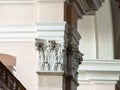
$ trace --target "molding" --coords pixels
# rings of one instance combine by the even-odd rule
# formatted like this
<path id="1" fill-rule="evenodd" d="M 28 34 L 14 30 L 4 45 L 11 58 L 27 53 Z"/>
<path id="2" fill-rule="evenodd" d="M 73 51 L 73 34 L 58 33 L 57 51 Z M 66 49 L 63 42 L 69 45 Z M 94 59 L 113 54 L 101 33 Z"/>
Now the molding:
<path id="1" fill-rule="evenodd" d="M 83 84 L 81 85 L 89 85 L 100 84 L 98 85 L 103 84 L 110 84 L 108 85 L 112 84 L 116 84 L 118 82 L 114 81 L 84 81 L 80 80 L 77 82 L 81 84 L 79 85 Z"/>
<path id="2" fill-rule="evenodd" d="M 64 27 L 66 23 L 67 22 L 63 22 L 59 23 L 36 23 L 36 25 L 39 30 L 44 30 L 42 29 L 47 30 L 62 30 L 66 27 Z"/>
<path id="3" fill-rule="evenodd" d="M 52 76 L 63 76 L 64 71 L 63 73 L 62 71 L 60 72 L 52 72 L 54 71 L 50 72 L 43 72 L 37 71 L 36 73 L 39 75 Z"/>
<path id="4" fill-rule="evenodd" d="M 90 12 L 90 7 L 89 7 L 87 2 L 84 0 L 76 0 L 73 4 L 74 7 L 79 14 L 79 15 L 83 15 L 87 13 L 89 10 Z"/>
<path id="5" fill-rule="evenodd" d="M 119 81 L 120 71 L 120 61 L 118 60 L 84 60 L 82 64 L 79 66 L 79 71 L 78 69 L 79 73 L 79 79 L 78 77 L 79 81 L 87 82 L 86 81 L 97 83 L 115 83 L 118 79 Z"/>
<path id="6" fill-rule="evenodd" d="M 91 14 L 95 14 L 95 10 L 96 12 L 101 6 L 104 1 L 105 0 L 65 0 L 69 2 L 67 3 L 71 3 L 76 10 L 78 14 L 79 17 L 82 17 L 82 15 Z"/>
<path id="7" fill-rule="evenodd" d="M 20 25 L 16 24 L 10 24 L 12 25 L 7 24 L 9 25 L 0 25 L 0 42 L 7 42 L 5 43 L 10 42 L 34 42 L 35 41 L 36 33 L 36 29 L 34 24 L 32 25 L 33 24 L 29 25 L 22 25 L 18 24 Z"/>
<path id="8" fill-rule="evenodd" d="M 55 40 L 59 42 L 60 41 L 61 42 L 62 41 L 63 42 L 64 41 L 64 37 L 65 25 L 67 23 L 63 22 L 61 23 L 36 23 L 37 31 L 37 38 L 41 39 L 50 40 Z"/>
<path id="9" fill-rule="evenodd" d="M 80 65 L 80 70 L 89 71 L 120 71 L 120 60 L 84 60 L 82 63 L 81 67 Z"/>
<path id="10" fill-rule="evenodd" d="M 90 6 L 91 10 L 95 10 L 95 11 L 99 9 L 102 5 L 102 3 L 105 1 L 103 0 L 88 0 L 88 5 Z"/>
<path id="11" fill-rule="evenodd" d="M 43 2 L 63 2 L 67 0 L 38 0 L 36 1 Z"/>
<path id="12" fill-rule="evenodd" d="M 10 24 L 6 25 L 0 25 L 0 42 L 33 42 L 36 36 L 37 37 L 38 37 L 40 33 L 40 36 L 44 38 L 44 37 L 48 39 L 64 40 L 64 34 L 65 26 L 65 22 L 61 23 L 41 23 L 34 25 L 35 24 L 29 25 L 20 25 L 14 24 L 8 25 Z"/>

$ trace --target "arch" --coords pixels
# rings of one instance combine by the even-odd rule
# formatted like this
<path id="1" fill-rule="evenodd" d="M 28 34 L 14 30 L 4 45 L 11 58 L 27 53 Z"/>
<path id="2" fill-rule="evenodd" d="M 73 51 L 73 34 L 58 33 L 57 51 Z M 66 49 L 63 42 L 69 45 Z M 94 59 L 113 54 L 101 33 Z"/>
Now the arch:
<path id="1" fill-rule="evenodd" d="M 0 53 L 0 60 L 4 65 L 9 66 L 16 66 L 16 57 L 11 55 Z"/>

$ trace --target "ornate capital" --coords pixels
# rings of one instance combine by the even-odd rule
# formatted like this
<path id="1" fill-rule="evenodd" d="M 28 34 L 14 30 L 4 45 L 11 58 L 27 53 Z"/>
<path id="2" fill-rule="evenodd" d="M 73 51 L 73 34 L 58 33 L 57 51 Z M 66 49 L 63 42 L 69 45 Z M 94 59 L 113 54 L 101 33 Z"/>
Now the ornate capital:
<path id="1" fill-rule="evenodd" d="M 58 43 L 54 40 L 48 40 L 48 41 L 40 39 L 36 39 L 36 43 L 37 49 L 39 52 L 39 70 L 42 71 L 62 71 L 63 69 L 63 63 L 64 49 L 64 45 L 60 43 Z"/>

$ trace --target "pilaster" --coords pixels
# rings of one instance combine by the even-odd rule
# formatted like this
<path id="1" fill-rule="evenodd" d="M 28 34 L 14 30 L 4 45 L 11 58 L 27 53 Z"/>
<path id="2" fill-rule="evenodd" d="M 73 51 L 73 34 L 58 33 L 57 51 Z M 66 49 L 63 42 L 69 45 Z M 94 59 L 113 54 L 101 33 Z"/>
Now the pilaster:
<path id="1" fill-rule="evenodd" d="M 37 49 L 39 52 L 39 56 L 40 62 L 39 66 L 40 66 L 38 73 L 39 77 L 39 81 L 41 79 L 43 79 L 42 76 L 48 78 L 48 77 L 44 76 L 49 73 L 51 74 L 53 78 L 57 80 L 55 73 L 59 71 L 61 72 L 63 69 L 63 90 L 77 90 L 78 82 L 78 72 L 77 72 L 79 65 L 82 61 L 82 58 L 83 54 L 81 54 L 78 47 L 80 38 L 81 38 L 77 30 L 77 25 L 78 19 L 82 18 L 82 15 L 89 14 L 94 14 L 94 13 L 101 5 L 103 1 L 104 0 L 70 0 L 62 1 L 64 0 L 59 1 L 53 0 L 49 0 L 45 1 L 41 0 L 39 2 L 39 17 L 38 24 L 35 24 L 39 27 L 37 28 L 38 36 L 36 42 Z M 67 22 L 61 27 L 65 27 L 60 30 L 59 31 L 60 27 L 56 29 L 57 24 L 56 25 L 50 24 L 52 23 L 64 23 L 62 22 Z M 58 71 L 55 69 L 54 68 L 56 64 L 56 62 L 62 66 L 62 69 L 58 69 Z M 52 90 L 56 89 L 55 88 L 53 84 L 52 89 Z M 63 46 L 61 47 L 63 48 L 59 49 L 59 45 Z M 39 87 L 43 87 L 43 83 L 39 85 L 41 86 Z M 59 57 L 61 57 L 63 58 L 59 60 Z M 39 23 L 44 23 L 44 25 L 42 24 Z M 62 52 L 61 56 L 60 53 L 60 52 Z M 61 62 L 58 61 L 63 61 Z M 50 78 L 47 80 L 48 81 Z"/>
<path id="2" fill-rule="evenodd" d="M 39 77 L 39 82 L 38 80 L 39 87 L 38 85 L 39 90 L 43 89 L 46 90 L 62 90 L 62 86 L 63 70 L 63 64 L 64 48 L 64 34 L 65 26 L 65 22 L 61 23 L 40 23 L 36 24 L 37 26 L 37 34 L 36 43 L 37 49 L 39 52 L 39 65 L 37 73 Z"/>
<path id="3" fill-rule="evenodd" d="M 68 24 L 66 24 L 65 37 L 65 48 L 66 46 L 65 50 L 64 63 L 64 70 L 63 85 L 63 90 L 77 90 L 77 86 L 80 84 L 76 81 L 78 81 L 78 74 L 77 70 L 79 66 L 80 63 L 81 65 L 82 59 L 82 55 L 79 51 L 78 47 L 80 38 L 81 38 L 78 32 L 73 27 Z"/>
<path id="4" fill-rule="evenodd" d="M 37 74 L 39 75 L 38 80 L 39 78 L 38 85 L 38 90 L 62 90 L 62 80 L 63 72 L 42 72 L 38 71 Z"/>
<path id="5" fill-rule="evenodd" d="M 77 31 L 77 25 L 78 19 L 82 18 L 82 15 L 90 14 L 94 14 L 95 11 L 99 9 L 99 8 L 102 4 L 104 0 L 83 0 L 85 1 L 81 0 L 66 0 L 64 6 L 65 7 L 64 10 L 64 19 L 67 23 L 66 24 L 65 43 L 66 49 L 65 47 L 64 68 L 64 73 L 63 86 L 63 90 L 77 90 L 77 86 L 79 85 L 77 81 L 78 74 L 77 70 L 80 63 L 81 65 L 82 59 L 82 54 L 80 53 L 78 48 L 80 37 L 79 33 Z"/>

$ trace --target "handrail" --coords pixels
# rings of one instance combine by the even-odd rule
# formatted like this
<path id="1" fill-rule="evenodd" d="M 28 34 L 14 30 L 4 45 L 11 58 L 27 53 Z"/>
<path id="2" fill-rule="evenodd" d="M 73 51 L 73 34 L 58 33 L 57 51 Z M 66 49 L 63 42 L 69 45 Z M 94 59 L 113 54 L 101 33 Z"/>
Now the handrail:
<path id="1" fill-rule="evenodd" d="M 16 80 L 16 78 L 7 68 L 0 60 L 0 81 L 10 90 L 26 90 L 26 89 L 21 83 L 17 78 Z"/>

